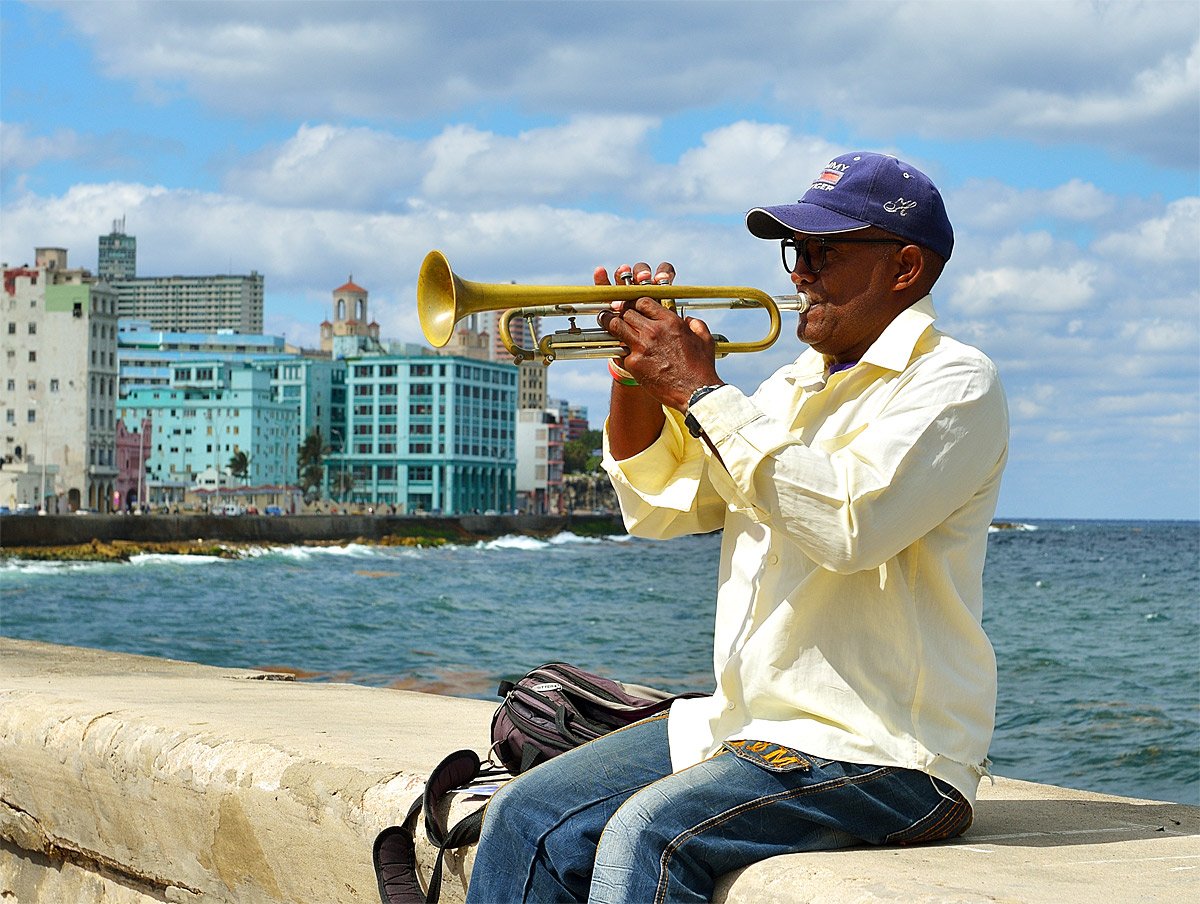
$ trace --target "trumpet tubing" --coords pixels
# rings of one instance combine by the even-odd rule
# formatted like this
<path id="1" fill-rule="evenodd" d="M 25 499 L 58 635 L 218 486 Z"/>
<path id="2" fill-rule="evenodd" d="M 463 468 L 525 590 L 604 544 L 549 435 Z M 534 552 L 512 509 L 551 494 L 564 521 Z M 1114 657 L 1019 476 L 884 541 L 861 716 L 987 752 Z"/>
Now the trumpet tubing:
<path id="1" fill-rule="evenodd" d="M 755 288 L 734 286 L 717 287 L 660 285 L 584 286 L 529 286 L 481 283 L 465 280 L 453 273 L 445 256 L 435 249 L 426 255 L 418 275 L 417 290 L 418 315 L 425 337 L 435 347 L 445 347 L 459 321 L 472 314 L 503 310 L 498 326 L 502 342 L 518 363 L 540 356 L 546 365 L 555 360 L 622 357 L 628 350 L 603 329 L 585 329 L 575 326 L 574 317 L 610 310 L 610 301 L 649 297 L 674 310 L 727 310 L 760 309 L 766 312 L 770 322 L 767 334 L 756 342 L 732 342 L 717 336 L 717 354 L 763 351 L 773 344 L 780 333 L 780 310 L 803 312 L 809 307 L 806 295 L 771 296 Z M 554 317 L 569 317 L 570 327 L 539 338 L 535 349 L 522 347 L 512 339 L 510 323 L 514 317 Z"/>

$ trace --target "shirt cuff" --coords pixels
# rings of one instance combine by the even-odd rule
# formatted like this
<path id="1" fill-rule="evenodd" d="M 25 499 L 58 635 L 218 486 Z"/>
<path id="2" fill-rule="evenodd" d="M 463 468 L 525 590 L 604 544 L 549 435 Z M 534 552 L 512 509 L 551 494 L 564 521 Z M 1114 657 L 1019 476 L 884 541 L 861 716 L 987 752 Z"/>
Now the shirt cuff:
<path id="1" fill-rule="evenodd" d="M 726 383 L 718 389 L 706 394 L 693 406 L 689 407 L 688 412 L 703 429 L 708 438 L 716 445 L 741 429 L 760 414 L 745 394 L 735 386 Z"/>

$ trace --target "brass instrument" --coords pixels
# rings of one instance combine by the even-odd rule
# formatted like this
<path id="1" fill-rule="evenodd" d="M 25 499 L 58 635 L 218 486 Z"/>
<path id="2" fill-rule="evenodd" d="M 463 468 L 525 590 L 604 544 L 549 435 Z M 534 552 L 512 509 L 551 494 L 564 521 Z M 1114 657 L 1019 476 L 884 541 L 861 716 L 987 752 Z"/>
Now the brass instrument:
<path id="1" fill-rule="evenodd" d="M 490 284 L 467 281 L 454 274 L 443 252 L 434 249 L 426 255 L 417 278 L 417 298 L 419 319 L 426 339 L 436 348 L 446 346 L 458 321 L 469 315 L 490 311 L 503 311 L 498 328 L 502 342 L 518 363 L 540 356 L 545 366 L 558 359 L 569 360 L 622 357 L 629 351 L 603 329 L 582 329 L 575 325 L 575 316 L 611 311 L 610 301 L 650 297 L 674 311 L 762 308 L 771 320 L 767 335 L 755 342 L 731 342 L 717 335 L 717 355 L 762 351 L 774 344 L 780 332 L 780 310 L 803 312 L 810 306 L 806 294 L 771 296 L 755 288 L 658 285 L 525 286 L 512 284 Z M 511 337 L 510 321 L 516 316 L 526 317 L 532 328 L 533 317 L 568 316 L 570 327 L 538 338 L 536 348 L 520 347 Z"/>

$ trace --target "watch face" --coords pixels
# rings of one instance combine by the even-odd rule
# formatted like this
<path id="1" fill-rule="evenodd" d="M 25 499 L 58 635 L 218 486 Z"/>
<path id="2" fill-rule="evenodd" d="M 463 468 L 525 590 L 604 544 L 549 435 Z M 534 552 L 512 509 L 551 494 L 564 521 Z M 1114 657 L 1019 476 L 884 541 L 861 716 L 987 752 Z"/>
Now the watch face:
<path id="1" fill-rule="evenodd" d="M 697 403 L 702 398 L 711 392 L 721 387 L 719 386 L 703 386 L 694 391 L 689 400 L 689 407 Z"/>

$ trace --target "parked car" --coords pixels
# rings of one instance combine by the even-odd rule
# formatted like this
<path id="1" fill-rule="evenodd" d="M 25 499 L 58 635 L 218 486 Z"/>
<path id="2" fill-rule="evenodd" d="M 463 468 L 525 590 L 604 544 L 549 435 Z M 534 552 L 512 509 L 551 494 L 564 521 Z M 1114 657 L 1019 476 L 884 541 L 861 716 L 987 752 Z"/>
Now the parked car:
<path id="1" fill-rule="evenodd" d="M 268 516 L 282 516 L 284 513 L 282 508 L 277 505 L 267 505 L 264 510 L 264 514 Z"/>
<path id="2" fill-rule="evenodd" d="M 234 504 L 226 504 L 218 509 L 217 513 L 226 516 L 241 516 L 245 511 L 241 506 Z"/>

